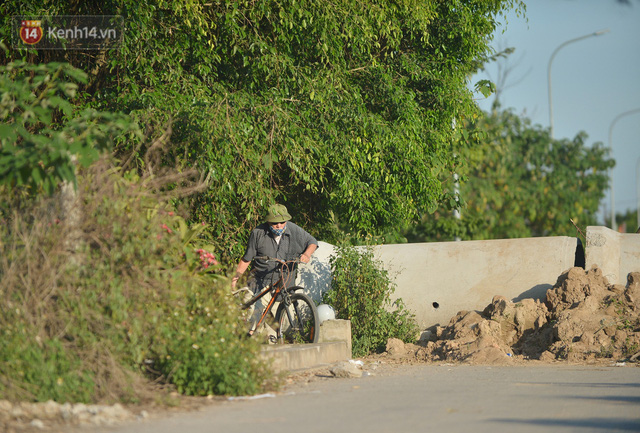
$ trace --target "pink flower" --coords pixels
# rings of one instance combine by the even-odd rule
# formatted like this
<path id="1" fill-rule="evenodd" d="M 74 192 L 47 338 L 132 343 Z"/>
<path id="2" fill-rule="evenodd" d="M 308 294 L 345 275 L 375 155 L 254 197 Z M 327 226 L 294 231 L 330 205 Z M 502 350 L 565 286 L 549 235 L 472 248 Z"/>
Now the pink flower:
<path id="1" fill-rule="evenodd" d="M 206 269 L 212 265 L 217 265 L 219 264 L 217 260 L 216 261 L 215 256 L 214 254 L 203 249 L 199 249 L 195 250 L 199 255 L 200 266 L 201 266 L 205 269 Z"/>

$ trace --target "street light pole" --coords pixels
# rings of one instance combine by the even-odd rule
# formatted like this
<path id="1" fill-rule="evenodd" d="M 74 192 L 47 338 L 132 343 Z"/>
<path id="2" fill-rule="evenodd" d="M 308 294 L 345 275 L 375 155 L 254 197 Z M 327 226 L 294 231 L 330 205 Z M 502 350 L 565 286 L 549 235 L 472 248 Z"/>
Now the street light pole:
<path id="1" fill-rule="evenodd" d="M 560 49 L 571 43 L 579 41 L 590 37 L 602 35 L 610 31 L 609 29 L 605 29 L 566 41 L 561 44 L 555 49 L 550 58 L 548 65 L 548 91 L 549 109 L 549 113 L 550 135 L 553 140 L 554 136 L 553 112 L 552 97 L 552 89 L 551 70 L 552 62 L 554 58 Z"/>
<path id="2" fill-rule="evenodd" d="M 613 231 L 617 230 L 617 225 L 615 219 L 615 205 L 614 192 L 612 171 L 613 170 L 609 169 L 610 185 L 611 207 L 611 227 Z M 637 112 L 640 112 L 640 108 L 636 108 L 622 113 L 615 117 L 612 121 L 610 125 L 609 132 L 608 141 L 610 155 L 612 155 L 612 138 L 613 128 L 617 121 L 623 117 Z"/>

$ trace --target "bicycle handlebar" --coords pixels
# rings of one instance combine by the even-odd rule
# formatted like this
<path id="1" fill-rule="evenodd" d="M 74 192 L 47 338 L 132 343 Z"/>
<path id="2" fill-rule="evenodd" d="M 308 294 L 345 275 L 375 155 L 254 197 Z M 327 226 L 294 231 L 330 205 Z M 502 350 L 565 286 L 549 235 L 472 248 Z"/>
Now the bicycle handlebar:
<path id="1" fill-rule="evenodd" d="M 298 258 L 290 260 L 284 260 L 267 256 L 258 256 L 254 257 L 254 260 L 258 259 L 260 260 L 277 262 L 283 264 L 283 265 L 287 263 L 295 263 L 300 261 L 300 259 Z"/>

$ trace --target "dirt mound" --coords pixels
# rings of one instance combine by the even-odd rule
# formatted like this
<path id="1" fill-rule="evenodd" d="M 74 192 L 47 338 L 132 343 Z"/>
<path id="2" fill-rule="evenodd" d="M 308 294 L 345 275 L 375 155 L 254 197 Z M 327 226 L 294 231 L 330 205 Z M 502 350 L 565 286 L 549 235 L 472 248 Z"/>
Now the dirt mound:
<path id="1" fill-rule="evenodd" d="M 425 333 L 418 345 L 405 345 L 398 340 L 390 340 L 387 349 L 387 356 L 397 359 L 403 357 L 426 361 L 463 362 L 477 364 L 509 364 L 521 359 L 536 359 L 547 361 L 561 359 L 579 363 L 595 362 L 600 359 L 637 361 L 640 356 L 640 272 L 629 273 L 627 286 L 609 285 L 597 267 L 587 271 L 576 266 L 561 275 L 552 289 L 548 290 L 545 301 L 526 299 L 515 303 L 501 296 L 495 296 L 491 303 L 482 311 L 462 311 L 452 318 L 446 327 L 438 327 Z"/>

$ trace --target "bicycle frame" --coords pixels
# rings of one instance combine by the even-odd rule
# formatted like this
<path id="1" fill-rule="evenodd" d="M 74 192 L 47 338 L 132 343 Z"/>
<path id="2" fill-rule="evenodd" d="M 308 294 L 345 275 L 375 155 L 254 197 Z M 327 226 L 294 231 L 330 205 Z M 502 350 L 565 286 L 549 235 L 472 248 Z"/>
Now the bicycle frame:
<path id="1" fill-rule="evenodd" d="M 257 328 L 264 323 L 266 317 L 269 313 L 280 295 L 281 295 L 281 302 L 290 302 L 288 299 L 289 293 L 284 286 L 284 281 L 289 279 L 287 275 L 286 280 L 283 275 L 283 268 L 286 266 L 282 266 L 279 270 L 280 274 L 280 278 L 273 284 L 267 286 L 261 291 L 255 295 L 248 301 L 243 304 L 242 309 L 248 309 L 252 305 L 265 296 L 267 293 L 272 292 L 272 297 L 264 309 L 260 318 L 254 327 Z M 288 318 L 291 321 L 290 313 L 287 311 Z M 283 265 L 290 262 L 282 262 L 281 264 Z M 278 335 L 280 335 L 280 331 L 277 329 Z"/>
<path id="2" fill-rule="evenodd" d="M 250 299 L 250 300 L 243 304 L 243 309 L 247 309 L 268 293 L 273 291 L 272 296 L 267 305 L 264 309 L 260 318 L 256 325 L 256 329 L 263 323 L 267 315 L 271 310 L 276 301 L 278 295 L 284 292 L 281 286 L 282 277 L 275 284 L 267 286 L 260 292 Z"/>

